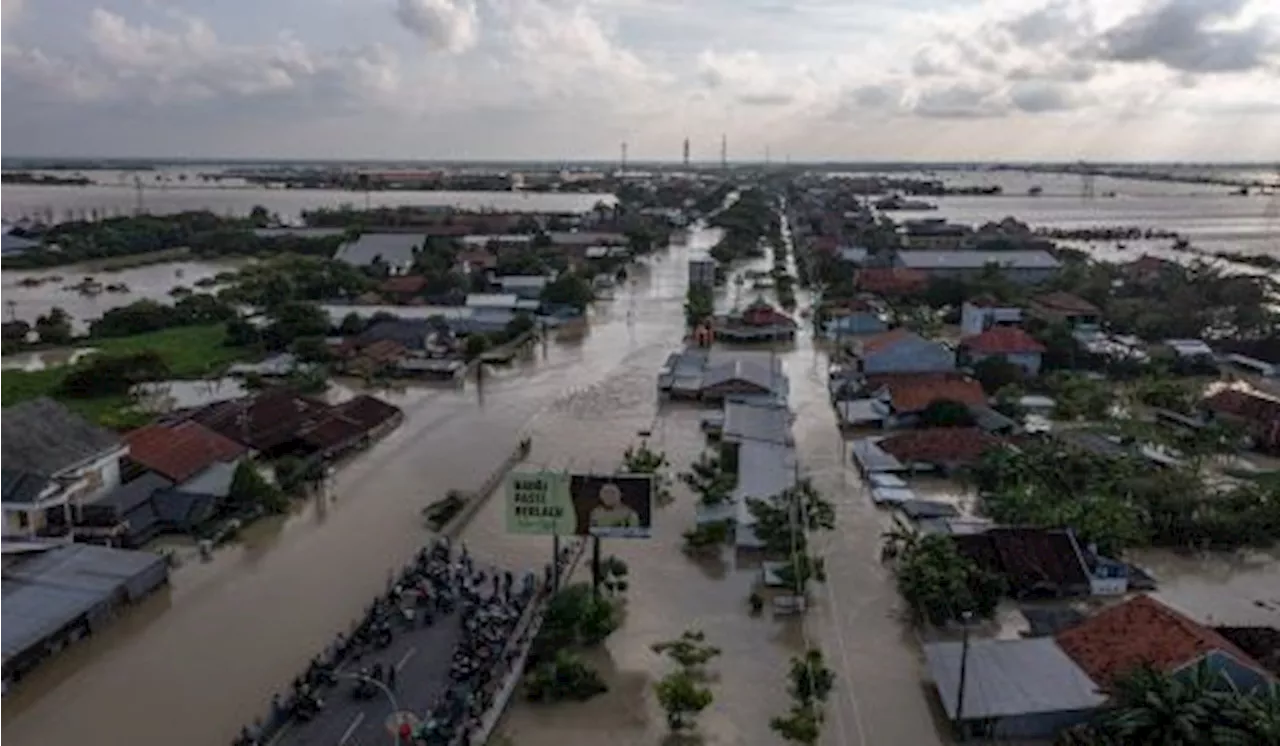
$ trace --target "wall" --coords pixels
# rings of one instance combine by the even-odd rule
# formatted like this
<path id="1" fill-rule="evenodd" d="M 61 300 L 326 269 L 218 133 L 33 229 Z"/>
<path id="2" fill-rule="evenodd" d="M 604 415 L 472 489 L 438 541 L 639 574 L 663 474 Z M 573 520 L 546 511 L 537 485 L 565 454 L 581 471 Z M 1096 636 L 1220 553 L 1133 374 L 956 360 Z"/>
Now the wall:
<path id="1" fill-rule="evenodd" d="M 128 454 L 128 447 L 122 447 L 78 468 L 64 471 L 55 476 L 59 479 L 77 480 L 68 487 L 43 498 L 39 501 L 28 506 L 26 510 L 16 505 L 4 507 L 4 535 L 16 535 L 33 534 L 46 528 L 48 524 L 46 513 L 48 509 L 64 505 L 87 504 L 116 488 L 120 483 L 120 460 Z M 29 522 L 26 528 L 20 527 L 20 515 L 25 512 L 29 513 Z"/>
<path id="2" fill-rule="evenodd" d="M 962 336 L 971 336 L 981 333 L 991 326 L 1001 324 L 1016 324 L 1021 322 L 1022 312 L 1020 308 L 978 307 L 965 302 L 962 306 L 961 330 Z"/>

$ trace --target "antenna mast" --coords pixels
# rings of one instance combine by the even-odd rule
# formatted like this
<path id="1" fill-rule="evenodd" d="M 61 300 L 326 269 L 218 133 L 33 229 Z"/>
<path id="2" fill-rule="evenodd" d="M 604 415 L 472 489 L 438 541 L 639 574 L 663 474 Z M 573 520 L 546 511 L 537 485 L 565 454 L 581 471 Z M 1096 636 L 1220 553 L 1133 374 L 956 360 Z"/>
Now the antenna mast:
<path id="1" fill-rule="evenodd" d="M 688 137 L 686 137 L 683 142 L 683 166 L 687 169 L 690 162 L 690 142 Z"/>
<path id="2" fill-rule="evenodd" d="M 628 147 L 627 142 L 623 141 L 620 148 L 620 153 L 621 157 L 620 162 L 620 172 L 625 172 L 627 167 L 628 152 Z"/>
<path id="3" fill-rule="evenodd" d="M 727 135 L 722 133 L 721 146 L 721 166 L 722 170 L 726 171 L 728 170 L 727 161 Z"/>

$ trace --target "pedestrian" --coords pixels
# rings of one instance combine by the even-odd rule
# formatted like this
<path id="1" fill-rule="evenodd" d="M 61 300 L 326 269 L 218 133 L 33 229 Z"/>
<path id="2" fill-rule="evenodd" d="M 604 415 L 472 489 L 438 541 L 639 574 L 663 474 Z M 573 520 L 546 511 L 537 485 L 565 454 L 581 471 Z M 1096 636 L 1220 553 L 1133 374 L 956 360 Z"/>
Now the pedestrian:
<path id="1" fill-rule="evenodd" d="M 396 690 L 396 679 L 397 667 L 394 665 L 390 665 L 387 670 L 387 680 L 386 682 L 389 689 Z"/>

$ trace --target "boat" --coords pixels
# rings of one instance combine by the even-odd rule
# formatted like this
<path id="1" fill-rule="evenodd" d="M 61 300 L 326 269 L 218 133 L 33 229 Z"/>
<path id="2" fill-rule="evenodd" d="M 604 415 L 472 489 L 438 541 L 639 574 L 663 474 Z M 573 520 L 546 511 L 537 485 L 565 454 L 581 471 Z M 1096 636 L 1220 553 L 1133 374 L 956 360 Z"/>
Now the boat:
<path id="1" fill-rule="evenodd" d="M 1041 196 L 1043 193 L 1043 188 L 1037 185 L 1031 187 L 1028 191 L 1028 196 Z"/>
<path id="2" fill-rule="evenodd" d="M 1177 250 L 1184 250 L 1190 248 L 1190 243 L 1188 239 L 1180 236 L 1181 237 L 1176 238 L 1172 247 Z"/>
<path id="3" fill-rule="evenodd" d="M 879 200 L 874 203 L 874 207 L 882 211 L 927 211 L 936 210 L 937 206 L 931 203 L 920 200 L 913 200 L 907 199 L 900 195 L 893 195 Z"/>

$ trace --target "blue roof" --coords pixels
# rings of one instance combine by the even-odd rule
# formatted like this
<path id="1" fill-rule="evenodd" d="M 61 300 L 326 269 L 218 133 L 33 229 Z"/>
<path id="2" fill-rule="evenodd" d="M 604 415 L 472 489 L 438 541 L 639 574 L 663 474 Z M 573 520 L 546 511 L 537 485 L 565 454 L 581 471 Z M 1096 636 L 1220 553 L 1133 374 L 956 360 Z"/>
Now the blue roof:
<path id="1" fill-rule="evenodd" d="M 7 256 L 19 255 L 33 249 L 38 248 L 41 244 L 37 241 L 18 236 L 6 232 L 0 235 L 0 254 Z"/>

